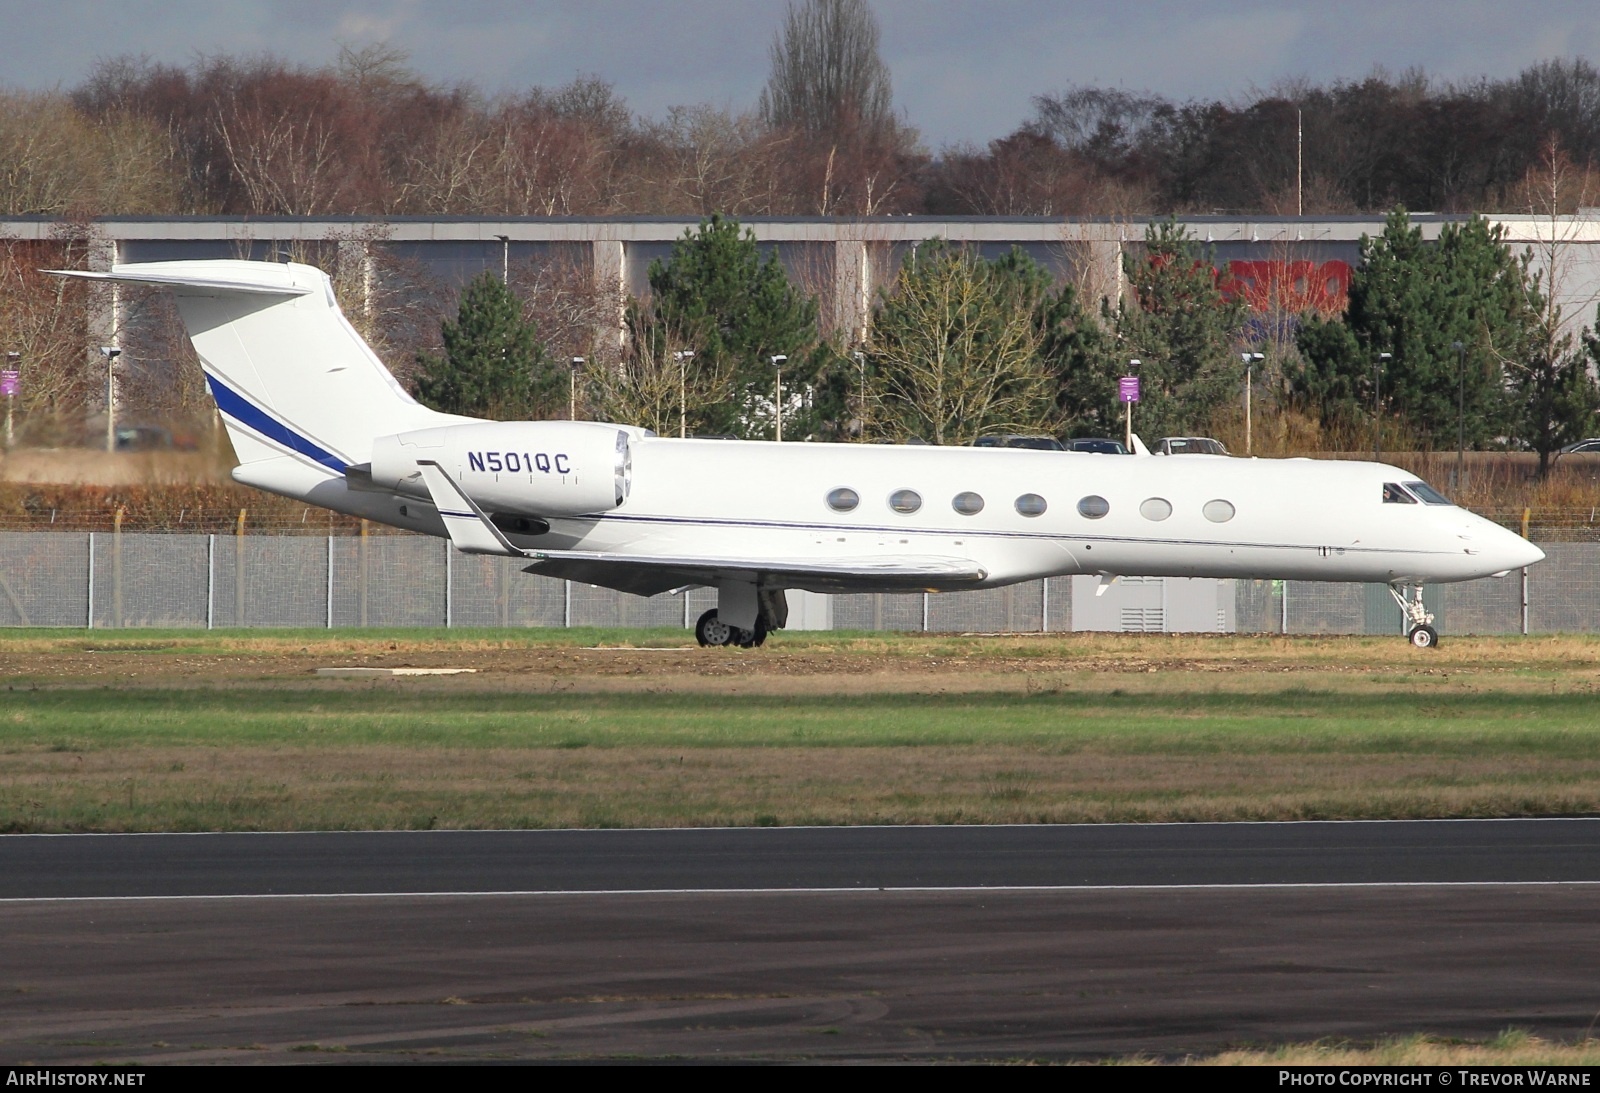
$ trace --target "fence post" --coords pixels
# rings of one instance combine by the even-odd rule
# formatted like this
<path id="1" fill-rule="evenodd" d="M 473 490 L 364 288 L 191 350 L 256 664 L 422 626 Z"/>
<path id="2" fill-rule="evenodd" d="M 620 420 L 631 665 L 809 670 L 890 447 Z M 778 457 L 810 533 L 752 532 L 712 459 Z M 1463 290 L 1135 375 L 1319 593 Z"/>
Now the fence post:
<path id="1" fill-rule="evenodd" d="M 453 550 L 449 538 L 441 540 L 444 551 L 445 581 L 444 626 L 451 629 L 453 623 L 452 579 L 453 573 Z"/>
<path id="2" fill-rule="evenodd" d="M 1047 633 L 1049 629 L 1049 577 L 1042 579 L 1041 602 L 1041 622 L 1040 633 Z"/>
<path id="3" fill-rule="evenodd" d="M 564 628 L 571 628 L 572 624 L 572 582 L 569 580 L 564 580 L 564 607 L 563 624 Z"/>
<path id="4" fill-rule="evenodd" d="M 246 624 L 246 606 L 245 529 L 247 509 L 241 508 L 237 517 L 235 549 L 235 608 L 234 623 L 236 627 L 243 628 Z"/>
<path id="5" fill-rule="evenodd" d="M 125 623 L 124 617 L 123 590 L 122 524 L 125 509 L 119 505 L 114 514 L 113 523 L 112 575 L 113 593 L 112 627 L 123 628 Z"/>
<path id="6" fill-rule="evenodd" d="M 215 534 L 208 534 L 207 553 L 206 617 L 206 630 L 214 629 L 214 562 L 216 538 Z"/>
<path id="7" fill-rule="evenodd" d="M 326 557 L 325 622 L 327 629 L 333 629 L 334 597 L 334 536 L 330 534 L 327 538 L 326 545 Z"/>
<path id="8" fill-rule="evenodd" d="M 95 532 L 88 532 L 86 618 L 86 629 L 92 629 L 94 624 L 94 574 Z"/>
<path id="9" fill-rule="evenodd" d="M 930 594 L 925 591 L 922 595 L 922 632 L 927 632 L 929 628 L 929 618 Z"/>
<path id="10" fill-rule="evenodd" d="M 1521 596 L 1521 632 L 1525 637 L 1529 632 L 1529 600 L 1528 567 L 1523 567 L 1520 574 Z M 1521 520 L 1521 534 L 1525 541 L 1529 539 L 1531 508 L 1524 507 Z"/>
<path id="11" fill-rule="evenodd" d="M 369 521 L 365 518 L 361 518 L 360 525 L 358 552 L 358 618 L 360 627 L 367 627 L 369 623 L 368 598 L 369 554 Z"/>
<path id="12" fill-rule="evenodd" d="M 1280 582 L 1280 634 L 1288 635 L 1289 610 L 1289 599 L 1288 595 L 1289 581 L 1286 579 Z"/>

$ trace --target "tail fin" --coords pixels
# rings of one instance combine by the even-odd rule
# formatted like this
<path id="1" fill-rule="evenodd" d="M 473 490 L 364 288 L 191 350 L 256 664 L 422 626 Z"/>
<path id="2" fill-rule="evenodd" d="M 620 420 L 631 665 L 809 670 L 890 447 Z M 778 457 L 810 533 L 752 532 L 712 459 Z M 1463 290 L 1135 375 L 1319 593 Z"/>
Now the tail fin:
<path id="1" fill-rule="evenodd" d="M 171 287 L 241 465 L 235 477 L 250 479 L 249 464 L 286 458 L 301 464 L 298 479 L 338 476 L 349 466 L 369 461 L 374 437 L 469 420 L 433 411 L 413 401 L 340 312 L 327 274 L 303 264 L 236 261 L 182 261 L 117 265 L 110 273 L 52 272 L 94 280 Z"/>

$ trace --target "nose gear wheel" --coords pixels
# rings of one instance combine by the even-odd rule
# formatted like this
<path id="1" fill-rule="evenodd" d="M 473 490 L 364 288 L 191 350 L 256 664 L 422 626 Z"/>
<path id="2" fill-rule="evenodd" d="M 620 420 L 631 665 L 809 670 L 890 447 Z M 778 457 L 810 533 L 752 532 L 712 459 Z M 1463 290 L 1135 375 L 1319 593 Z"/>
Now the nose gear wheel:
<path id="1" fill-rule="evenodd" d="M 1438 643 L 1438 634 L 1433 625 L 1436 616 L 1425 608 L 1423 601 L 1423 589 L 1420 584 L 1408 586 L 1414 590 L 1414 597 L 1407 597 L 1404 586 L 1390 584 L 1389 591 L 1406 616 L 1408 623 L 1407 638 L 1411 645 L 1419 649 L 1434 648 Z"/>

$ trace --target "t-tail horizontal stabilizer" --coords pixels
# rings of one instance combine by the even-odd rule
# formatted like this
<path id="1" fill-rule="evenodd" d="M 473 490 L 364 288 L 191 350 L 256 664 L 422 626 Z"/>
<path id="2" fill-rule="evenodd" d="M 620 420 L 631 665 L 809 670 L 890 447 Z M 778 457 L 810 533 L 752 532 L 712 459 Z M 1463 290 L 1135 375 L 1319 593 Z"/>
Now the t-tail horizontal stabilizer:
<path id="1" fill-rule="evenodd" d="M 417 460 L 424 483 L 443 522 L 454 547 L 463 553 L 523 557 L 526 553 L 513 545 L 435 461 Z"/>

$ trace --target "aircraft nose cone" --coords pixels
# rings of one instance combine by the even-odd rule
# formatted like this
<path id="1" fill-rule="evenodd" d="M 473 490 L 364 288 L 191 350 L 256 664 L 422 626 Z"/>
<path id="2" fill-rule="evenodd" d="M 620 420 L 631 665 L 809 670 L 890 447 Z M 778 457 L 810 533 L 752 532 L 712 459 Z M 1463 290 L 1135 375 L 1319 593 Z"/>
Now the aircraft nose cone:
<path id="1" fill-rule="evenodd" d="M 1499 570 L 1516 570 L 1537 564 L 1547 558 L 1544 551 L 1519 535 L 1506 529 L 1496 527 L 1493 539 L 1493 545 L 1488 553 L 1492 553 L 1495 564 Z"/>
<path id="2" fill-rule="evenodd" d="M 1544 551 L 1532 543 L 1518 536 L 1516 549 L 1520 558 L 1513 563 L 1513 568 L 1521 568 L 1533 565 L 1546 559 L 1546 555 Z"/>

